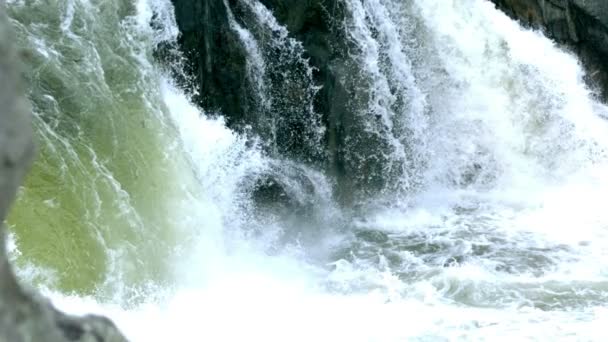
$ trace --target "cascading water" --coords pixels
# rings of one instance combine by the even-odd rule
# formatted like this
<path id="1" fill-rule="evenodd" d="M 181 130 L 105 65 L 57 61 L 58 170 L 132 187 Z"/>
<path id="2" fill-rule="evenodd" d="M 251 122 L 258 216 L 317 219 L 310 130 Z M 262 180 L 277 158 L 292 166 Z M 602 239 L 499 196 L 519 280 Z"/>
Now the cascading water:
<path id="1" fill-rule="evenodd" d="M 419 89 L 412 74 L 410 59 L 407 55 L 404 47 L 406 43 L 400 34 L 398 25 L 392 22 L 387 15 L 392 9 L 377 1 L 345 1 L 347 11 L 351 16 L 346 21 L 347 35 L 353 47 L 351 67 L 355 74 L 347 73 L 341 81 L 356 94 L 357 102 L 353 103 L 354 119 L 353 128 L 348 142 L 355 148 L 349 149 L 347 159 L 354 163 L 357 174 L 363 183 L 375 183 L 374 189 L 382 193 L 388 192 L 390 198 L 402 193 L 413 191 L 418 183 L 418 172 L 424 163 L 425 133 L 427 124 L 426 109 L 426 96 Z"/>
<path id="2" fill-rule="evenodd" d="M 538 33 L 524 30 L 483 0 L 343 0 L 346 15 L 341 25 L 349 52 L 342 68 L 353 71 L 338 81 L 351 93 L 352 120 L 346 133 L 345 159 L 352 167 L 355 184 L 367 189 L 351 208 L 335 203 L 336 181 L 315 160 L 323 155 L 323 122 L 313 107 L 318 88 L 302 47 L 257 0 L 224 1 L 231 25 L 248 55 L 247 69 L 258 123 L 252 132 L 238 133 L 227 128 L 221 118 L 209 116 L 191 104 L 187 94 L 175 86 L 167 70 L 180 68 L 179 62 L 169 67 L 153 59 L 157 46 L 174 44 L 178 34 L 169 0 L 40 2 L 13 0 L 6 5 L 23 48 L 40 154 L 9 218 L 12 257 L 22 280 L 40 287 L 60 307 L 74 313 L 98 312 L 110 316 L 133 341 L 245 341 L 379 341 L 424 340 L 601 339 L 608 299 L 608 218 L 601 201 L 608 188 L 608 108 L 596 101 L 584 83 L 579 62 Z"/>
<path id="3" fill-rule="evenodd" d="M 36 165 L 21 192 L 19 200 L 9 219 L 19 250 L 28 256 L 15 260 L 18 265 L 34 264 L 49 271 L 38 275 L 44 284 L 69 292 L 90 293 L 98 291 L 116 294 L 118 290 L 163 282 L 174 243 L 179 239 L 173 227 L 179 226 L 179 217 L 168 213 L 181 212 L 184 217 L 184 193 L 195 182 L 184 154 L 176 154 L 175 134 L 168 129 L 170 122 L 162 116 L 164 104 L 159 100 L 161 88 L 148 86 L 160 82 L 150 58 L 154 42 L 143 5 L 116 1 L 101 5 L 83 1 L 46 3 L 8 2 L 7 7 L 21 43 L 28 52 L 26 59 L 40 152 Z"/>
<path id="4" fill-rule="evenodd" d="M 288 30 L 280 25 L 267 8 L 257 1 L 243 1 L 239 3 L 241 10 L 249 12 L 245 19 L 253 29 L 249 30 L 238 23 L 233 14 L 227 1 L 223 1 L 227 10 L 231 28 L 236 31 L 247 54 L 247 69 L 249 82 L 252 86 L 257 105 L 252 108 L 255 122 L 258 126 L 256 130 L 266 144 L 270 145 L 270 151 L 274 154 L 288 152 L 293 157 L 310 162 L 323 153 L 321 143 L 324 132 L 320 116 L 314 111 L 313 102 L 318 88 L 313 81 L 313 71 L 304 57 L 302 44 L 289 36 Z"/>

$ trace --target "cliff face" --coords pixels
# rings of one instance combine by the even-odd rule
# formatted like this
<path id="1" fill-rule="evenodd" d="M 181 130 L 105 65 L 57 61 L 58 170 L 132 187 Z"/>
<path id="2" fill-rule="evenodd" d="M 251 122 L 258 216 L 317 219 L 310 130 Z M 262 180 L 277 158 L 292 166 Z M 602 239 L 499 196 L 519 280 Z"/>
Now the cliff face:
<path id="1" fill-rule="evenodd" d="M 0 341 L 20 342 L 33 341 L 99 341 L 118 342 L 126 340 L 107 318 L 89 316 L 81 318 L 68 316 L 58 311 L 46 300 L 20 286 L 14 276 L 5 251 L 3 223 L 18 188 L 29 166 L 34 154 L 32 135 L 30 124 L 30 109 L 24 94 L 24 90 L 18 70 L 18 51 L 13 45 L 14 40 L 12 36 L 2 3 L 0 3 L 0 81 L 0 154 Z"/>
<path id="2" fill-rule="evenodd" d="M 188 61 L 186 72 L 194 78 L 198 92 L 194 99 L 205 108 L 211 111 L 221 109 L 230 121 L 241 121 L 248 111 L 249 103 L 247 96 L 245 79 L 246 75 L 246 57 L 237 35 L 230 27 L 225 6 L 221 0 L 202 0 L 200 1 L 174 1 L 177 23 L 181 32 L 180 45 Z"/>
<path id="3" fill-rule="evenodd" d="M 189 73 L 194 76 L 199 93 L 195 99 L 208 111 L 221 110 L 230 123 L 251 123 L 254 104 L 246 80 L 246 54 L 236 33 L 230 28 L 226 5 L 232 8 L 238 21 L 241 16 L 239 9 L 241 2 L 234 0 L 173 0 L 176 11 L 176 16 L 181 33 L 180 44 L 188 60 Z M 344 16 L 341 2 L 333 0 L 260 0 L 263 4 L 271 10 L 279 22 L 287 27 L 291 36 L 302 42 L 306 56 L 315 70 L 315 81 L 322 86 L 315 102 L 316 110 L 323 115 L 330 128 L 329 145 L 338 144 L 341 118 L 344 114 L 343 92 L 336 81 L 345 49 L 340 30 L 335 28 Z M 600 0 L 490 0 L 500 9 L 527 26 L 543 30 L 548 36 L 567 46 L 579 55 L 588 71 L 588 81 L 608 100 L 608 1 Z"/>
<path id="4" fill-rule="evenodd" d="M 338 174 L 345 174 L 349 168 L 343 149 L 348 139 L 345 132 L 349 131 L 352 114 L 348 104 L 350 95 L 339 80 L 345 75 L 347 68 L 345 64 L 347 49 L 347 43 L 342 31 L 339 26 L 344 18 L 344 8 L 340 2 L 335 0 L 260 0 L 264 5 L 272 10 L 278 21 L 288 29 L 289 33 L 303 45 L 306 57 L 314 70 L 314 82 L 321 87 L 315 98 L 315 110 L 322 115 L 324 123 L 327 128 L 326 143 L 328 154 L 327 163 L 331 173 Z"/>
<path id="5" fill-rule="evenodd" d="M 199 92 L 195 100 L 208 109 L 220 109 L 228 118 L 238 120 L 244 116 L 248 105 L 248 101 L 245 89 L 246 85 L 246 54 L 237 34 L 230 26 L 226 5 L 238 10 L 238 2 L 231 0 L 199 0 L 195 1 L 181 0 L 173 0 L 177 23 L 181 33 L 179 43 L 188 61 L 187 70 L 194 78 Z M 295 29 L 304 29 L 305 18 L 291 15 L 296 12 L 301 14 L 308 9 L 308 2 L 300 2 L 294 1 L 295 6 L 287 7 L 285 2 L 271 0 L 266 2 L 279 5 L 283 8 L 284 19 L 291 21 Z"/>
<path id="6" fill-rule="evenodd" d="M 246 77 L 246 54 L 238 36 L 230 26 L 226 5 L 230 6 L 238 21 L 242 19 L 240 2 L 233 0 L 173 0 L 177 22 L 181 33 L 179 43 L 188 61 L 187 72 L 194 77 L 195 86 L 199 92 L 194 99 L 208 111 L 221 110 L 230 124 L 251 123 L 254 104 Z M 273 11 L 279 22 L 287 27 L 291 36 L 302 42 L 306 55 L 315 70 L 314 80 L 323 85 L 315 105 L 320 113 L 327 113 L 332 105 L 327 97 L 332 92 L 334 80 L 330 68 L 336 49 L 329 44 L 338 40 L 331 37 L 332 33 L 330 16 L 339 10 L 336 0 L 313 0 L 309 1 L 289 0 L 263 0 L 262 3 Z"/>
<path id="7" fill-rule="evenodd" d="M 257 115 L 264 115 L 256 111 L 256 100 L 252 97 L 254 85 L 247 79 L 247 54 L 237 34 L 230 25 L 228 11 L 232 12 L 237 23 L 245 24 L 249 14 L 242 1 L 230 0 L 172 0 L 180 33 L 179 45 L 187 60 L 187 73 L 194 77 L 194 85 L 198 92 L 194 99 L 209 113 L 216 109 L 221 111 L 230 127 L 236 128 L 255 125 Z M 347 69 L 344 65 L 346 48 L 342 30 L 338 26 L 342 21 L 344 9 L 338 0 L 261 0 L 262 4 L 272 11 L 278 22 L 286 27 L 290 36 L 302 43 L 303 57 L 312 68 L 312 79 L 319 87 L 314 98 L 314 111 L 320 114 L 326 130 L 324 143 L 327 147 L 325 155 L 307 158 L 335 173 L 343 173 L 347 166 L 341 151 L 346 139 L 344 132 L 348 131 L 349 120 L 348 95 L 339 80 Z M 294 108 L 295 103 L 287 104 L 283 119 L 304 109 Z M 297 130 L 280 136 L 293 135 Z M 292 146 L 303 145 L 296 141 Z M 274 74 L 272 83 L 278 81 Z"/>
<path id="8" fill-rule="evenodd" d="M 548 36 L 561 43 L 565 44 L 578 54 L 588 70 L 588 82 L 599 88 L 604 99 L 608 99 L 608 1 L 602 0 L 490 0 L 510 16 L 519 20 L 525 25 L 543 30 Z"/>
<path id="9" fill-rule="evenodd" d="M 253 97 L 255 85 L 247 79 L 247 54 L 237 34 L 230 24 L 228 10 L 232 11 L 237 22 L 248 20 L 242 2 L 231 0 L 173 0 L 177 21 L 180 31 L 179 45 L 187 60 L 186 71 L 193 79 L 197 93 L 193 99 L 208 112 L 221 111 L 230 127 L 251 125 L 255 127 L 256 115 L 262 115 L 258 109 L 259 105 Z M 309 64 L 314 68 L 313 77 L 315 83 L 322 86 L 314 99 L 315 111 L 323 114 L 323 120 L 333 127 L 340 110 L 341 97 L 333 70 L 335 61 L 340 50 L 336 48 L 335 43 L 343 40 L 333 38 L 332 17 L 341 10 L 335 0 L 313 0 L 309 1 L 283 0 L 263 0 L 262 3 L 271 10 L 281 24 L 286 26 L 291 36 L 302 42 L 305 58 L 309 59 Z M 330 129 L 329 139 L 335 145 L 335 129 Z M 295 103 L 283 107 L 295 107 Z"/>
<path id="10" fill-rule="evenodd" d="M 368 122 L 357 116 L 357 110 L 366 106 L 367 101 L 374 95 L 361 85 L 370 82 L 366 75 L 360 75 L 361 66 L 355 56 L 357 49 L 345 25 L 351 15 L 344 1 L 328 0 L 258 0 L 261 4 L 270 10 L 278 23 L 286 28 L 289 36 L 301 43 L 303 57 L 312 68 L 312 80 L 318 88 L 314 95 L 313 107 L 323 120 L 323 153 L 298 152 L 296 147 L 306 145 L 299 115 L 307 109 L 289 98 L 296 98 L 307 90 L 285 81 L 284 74 L 291 72 L 290 68 L 267 70 L 271 75 L 268 82 L 276 91 L 264 91 L 272 101 L 288 100 L 274 113 L 276 122 L 290 121 L 294 123 L 273 132 L 276 138 L 288 140 L 283 149 L 277 148 L 279 157 L 295 158 L 313 163 L 335 177 L 344 200 L 349 201 L 349 194 L 359 191 L 375 191 L 385 187 L 384 162 L 376 153 L 387 145 L 382 139 L 367 133 Z M 229 127 L 243 131 L 250 127 L 257 133 L 264 131 L 255 126 L 267 113 L 256 101 L 255 94 L 260 92 L 248 77 L 248 52 L 233 23 L 258 35 L 257 40 L 265 55 L 267 66 L 276 63 L 282 65 L 279 48 L 264 41 L 282 35 L 277 29 L 260 28 L 251 18 L 251 9 L 246 5 L 258 2 L 247 0 L 172 0 L 176 10 L 176 19 L 181 32 L 179 44 L 188 62 L 188 73 L 193 77 L 199 93 L 194 99 L 209 113 L 217 109 L 225 116 Z M 587 69 L 588 83 L 595 87 L 599 95 L 608 98 L 608 3 L 601 0 L 491 0 L 500 8 L 527 26 L 543 29 L 547 35 L 570 48 L 580 56 Z M 378 175 L 359 178 L 352 175 Z M 365 166 L 365 172 L 360 172 L 361 165 Z"/>

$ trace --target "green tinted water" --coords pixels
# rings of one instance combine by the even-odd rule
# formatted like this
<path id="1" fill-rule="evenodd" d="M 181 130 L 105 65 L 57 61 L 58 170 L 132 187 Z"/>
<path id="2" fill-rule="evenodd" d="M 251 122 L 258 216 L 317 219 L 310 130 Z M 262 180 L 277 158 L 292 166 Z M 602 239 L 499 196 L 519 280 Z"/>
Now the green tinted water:
<path id="1" fill-rule="evenodd" d="M 157 283 L 168 281 L 170 272 L 167 267 L 176 238 L 175 230 L 178 195 L 188 187 L 187 169 L 175 146 L 172 127 L 165 118 L 159 91 L 159 72 L 152 63 L 152 29 L 146 30 L 136 22 L 134 2 L 125 0 L 75 1 L 25 1 L 8 3 L 8 11 L 18 34 L 18 40 L 24 51 L 26 77 L 30 85 L 30 98 L 34 108 L 39 154 L 8 221 L 20 253 L 15 262 L 19 265 L 32 265 L 53 274 L 51 285 L 62 291 L 87 294 L 118 291 L 111 286 L 117 278 L 123 285 L 139 287 L 150 281 Z"/>

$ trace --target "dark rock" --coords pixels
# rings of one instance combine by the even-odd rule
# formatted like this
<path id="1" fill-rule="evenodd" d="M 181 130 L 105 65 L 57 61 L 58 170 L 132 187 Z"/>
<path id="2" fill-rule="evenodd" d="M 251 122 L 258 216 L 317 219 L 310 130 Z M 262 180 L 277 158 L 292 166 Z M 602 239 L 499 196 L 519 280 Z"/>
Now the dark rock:
<path id="1" fill-rule="evenodd" d="M 224 113 L 230 124 L 243 122 L 250 106 L 246 89 L 246 56 L 237 36 L 230 27 L 225 6 L 221 0 L 199 0 L 195 1 L 181 0 L 175 0 L 174 4 L 177 23 L 181 33 L 179 40 L 179 44 L 187 59 L 186 72 L 194 77 L 195 87 L 198 92 L 194 97 L 195 101 L 209 111 L 220 110 Z"/>
<path id="2" fill-rule="evenodd" d="M 322 153 L 311 152 L 306 140 L 301 118 L 288 119 L 299 111 L 288 98 L 301 90 L 297 87 L 289 88 L 285 79 L 272 79 L 281 94 L 270 92 L 269 96 L 279 102 L 285 99 L 278 122 L 285 123 L 276 130 L 277 149 L 280 158 L 294 159 L 312 164 L 337 179 L 336 194 L 340 202 L 357 202 L 357 199 L 384 190 L 395 176 L 386 174 L 386 161 L 376 152 L 390 148 L 381 137 L 365 134 L 365 123 L 357 115 L 357 111 L 366 106 L 370 95 L 362 84 L 367 82 L 358 65 L 348 53 L 357 49 L 347 35 L 344 24 L 347 15 L 344 2 L 336 0 L 259 0 L 289 32 L 289 36 L 302 43 L 303 53 L 313 68 L 313 81 L 321 89 L 314 95 L 314 111 L 321 114 L 325 132 Z M 236 21 L 245 28 L 255 31 L 242 0 L 172 0 L 176 9 L 177 22 L 181 32 L 180 47 L 189 62 L 188 73 L 194 75 L 199 94 L 195 98 L 199 105 L 209 111 L 220 110 L 232 128 L 252 127 L 255 134 L 264 138 L 258 123 L 263 112 L 257 107 L 247 76 L 247 57 L 242 44 L 230 26 L 226 5 L 230 7 Z M 604 99 L 608 99 L 608 4 L 601 0 L 491 0 L 500 8 L 527 26 L 543 29 L 548 36 L 565 45 L 578 54 L 587 69 L 587 81 Z M 259 193 L 273 192 L 280 193 L 274 185 Z"/>
<path id="3" fill-rule="evenodd" d="M 20 342 L 39 341 L 55 342 L 60 341 L 77 341 L 116 342 L 127 341 L 108 319 L 94 316 L 80 317 L 69 316 L 58 311 L 46 300 L 29 290 L 24 289 L 16 280 L 9 263 L 5 250 L 3 221 L 6 217 L 9 207 L 15 197 L 16 192 L 33 158 L 34 152 L 30 116 L 31 111 L 24 94 L 24 89 L 19 72 L 18 61 L 19 53 L 11 43 L 15 41 L 12 36 L 4 8 L 4 3 L 0 3 L 0 80 L 0 153 L 0 225 L 0 341 Z"/>
<path id="4" fill-rule="evenodd" d="M 521 21 L 524 25 L 543 30 L 548 36 L 565 45 L 579 55 L 588 72 L 587 81 L 598 90 L 604 100 L 608 99 L 608 2 L 604 0 L 490 0 L 509 15 Z"/>
<path id="5" fill-rule="evenodd" d="M 291 154 L 307 155 L 306 161 L 324 168 L 332 175 L 345 175 L 357 161 L 349 160 L 346 153 L 347 132 L 356 130 L 350 129 L 352 113 L 349 101 L 352 96 L 340 80 L 348 76 L 351 66 L 347 66 L 347 39 L 343 37 L 344 5 L 338 0 L 261 0 L 262 4 L 271 10 L 279 23 L 287 28 L 291 37 L 302 43 L 304 50 L 304 56 L 313 68 L 313 80 L 320 88 L 314 99 L 314 110 L 322 115 L 323 125 L 327 128 L 323 143 L 324 153 L 301 153 L 297 148 L 306 144 L 302 141 L 290 141 L 299 138 L 300 127 L 293 125 L 289 134 L 281 134 L 280 140 L 291 135 L 288 147 L 292 148 Z M 246 66 L 245 53 L 234 32 L 230 29 L 225 6 L 223 0 L 173 0 L 178 25 L 181 33 L 180 46 L 189 63 L 188 73 L 195 75 L 200 94 L 195 98 L 198 104 L 207 110 L 219 109 L 227 119 L 228 125 L 234 128 L 247 125 L 256 126 L 254 104 L 247 92 Z M 243 6 L 232 0 L 227 2 L 238 21 L 244 21 Z M 344 193 L 351 193 L 353 177 L 338 178 L 342 184 L 338 189 L 345 189 Z"/>
<path id="6" fill-rule="evenodd" d="M 315 83 L 321 87 L 315 99 L 315 110 L 323 115 L 323 123 L 327 129 L 325 144 L 328 153 L 326 162 L 328 173 L 337 176 L 344 175 L 353 171 L 352 160 L 348 160 L 347 147 L 347 132 L 353 132 L 357 130 L 350 128 L 352 116 L 352 110 L 349 106 L 352 97 L 341 80 L 346 75 L 350 75 L 350 69 L 347 63 L 347 40 L 344 34 L 343 25 L 345 14 L 345 9 L 342 3 L 336 0 L 262 0 L 261 2 L 271 10 L 279 22 L 286 26 L 292 36 L 303 44 L 306 56 L 315 70 L 314 77 Z M 338 195 L 344 200 L 352 200 L 344 197 L 353 192 L 353 186 L 354 177 L 337 177 L 339 184 L 338 189 L 342 189 Z"/>
<path id="7" fill-rule="evenodd" d="M 285 162 L 282 164 L 276 164 L 270 167 L 265 173 L 253 175 L 245 180 L 241 186 L 248 189 L 252 199 L 258 208 L 263 208 L 270 209 L 278 214 L 285 213 L 301 215 L 305 215 L 313 209 L 316 196 L 316 190 L 315 185 L 311 179 L 307 177 L 306 171 L 298 167 L 298 165 Z"/>
<path id="8" fill-rule="evenodd" d="M 303 126 L 308 123 L 297 116 L 297 103 L 289 100 L 289 88 L 281 84 L 286 81 L 275 77 L 270 80 L 280 93 L 268 93 L 278 103 L 279 124 L 283 121 L 290 123 L 283 128 L 279 125 L 276 132 L 279 157 L 302 161 L 320 168 L 337 181 L 336 194 L 341 203 L 351 203 L 383 188 L 390 177 L 384 175 L 384 160 L 378 157 L 377 151 L 387 148 L 385 140 L 365 132 L 366 123 L 356 115 L 357 111 L 366 107 L 369 98 L 368 89 L 360 85 L 368 82 L 349 52 L 356 49 L 347 35 L 344 25 L 347 14 L 344 3 L 336 0 L 259 0 L 263 5 L 271 10 L 276 20 L 288 30 L 289 36 L 302 44 L 304 57 L 313 69 L 313 83 L 320 87 L 313 99 L 314 113 L 320 113 L 325 132 L 321 146 L 315 147 L 324 151 L 311 151 Z M 198 76 L 196 81 L 201 93 L 197 99 L 199 105 L 206 109 L 220 109 L 232 128 L 251 126 L 256 134 L 264 137 L 264 133 L 257 129 L 256 116 L 264 114 L 254 109 L 255 105 L 247 94 L 248 89 L 244 51 L 228 22 L 226 8 L 223 0 L 173 0 L 176 10 L 177 23 L 182 33 L 180 45 L 191 65 L 190 72 Z M 250 19 L 243 1 L 227 1 L 236 21 L 246 28 L 253 31 L 257 29 Z M 222 56 L 226 53 L 239 55 L 236 62 Z M 217 77 L 224 72 L 234 77 Z M 280 64 L 281 58 L 271 58 Z M 263 49 L 273 48 L 265 45 Z M 296 87 L 296 92 L 303 90 Z"/>

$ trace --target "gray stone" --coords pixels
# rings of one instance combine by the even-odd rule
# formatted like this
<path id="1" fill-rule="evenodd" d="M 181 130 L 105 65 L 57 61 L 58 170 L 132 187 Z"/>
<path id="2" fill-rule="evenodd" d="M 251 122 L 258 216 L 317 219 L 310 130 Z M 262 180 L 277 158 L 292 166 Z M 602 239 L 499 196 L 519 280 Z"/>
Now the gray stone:
<path id="1" fill-rule="evenodd" d="M 572 4 L 578 7 L 586 13 L 592 17 L 598 20 L 603 26 L 608 27 L 608 1 L 602 0 L 572 0 Z"/>
<path id="2" fill-rule="evenodd" d="M 31 111 L 24 93 L 24 87 L 19 70 L 19 52 L 13 44 L 14 40 L 4 9 L 4 2 L 0 0 L 0 181 L 0 342 L 18 342 L 39 341 L 56 342 L 63 341 L 120 342 L 126 340 L 110 320 L 98 316 L 75 317 L 59 312 L 45 299 L 38 295 L 32 290 L 26 289 L 17 282 L 6 255 L 4 239 L 5 235 L 3 223 L 10 205 L 14 199 L 18 188 L 33 159 L 34 151 L 31 124 Z"/>

